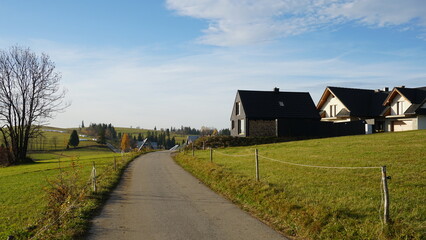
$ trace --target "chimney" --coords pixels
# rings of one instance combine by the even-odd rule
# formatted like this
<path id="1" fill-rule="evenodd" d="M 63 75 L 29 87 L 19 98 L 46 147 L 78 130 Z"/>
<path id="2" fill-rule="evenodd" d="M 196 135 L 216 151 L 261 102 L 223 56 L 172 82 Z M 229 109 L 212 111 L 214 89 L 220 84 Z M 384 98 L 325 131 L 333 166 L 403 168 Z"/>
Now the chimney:
<path id="1" fill-rule="evenodd" d="M 389 87 L 384 87 L 383 90 L 385 92 L 389 92 Z"/>
<path id="2" fill-rule="evenodd" d="M 275 93 L 279 93 L 279 88 L 277 87 L 275 87 L 274 90 Z"/>

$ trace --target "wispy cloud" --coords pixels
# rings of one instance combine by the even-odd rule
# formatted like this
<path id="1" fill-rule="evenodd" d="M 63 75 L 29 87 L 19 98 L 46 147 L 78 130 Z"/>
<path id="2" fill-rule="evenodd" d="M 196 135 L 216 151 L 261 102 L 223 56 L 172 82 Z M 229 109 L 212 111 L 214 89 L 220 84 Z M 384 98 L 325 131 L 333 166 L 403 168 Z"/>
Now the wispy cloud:
<path id="1" fill-rule="evenodd" d="M 219 46 L 226 46 L 243 45 L 274 40 L 283 37 L 304 33 L 326 27 L 330 27 L 350 21 L 354 21 L 371 26 L 379 27 L 405 25 L 410 23 L 413 27 L 421 26 L 422 28 L 426 26 L 426 3 L 422 0 L 408 0 L 404 1 L 392 0 L 333 0 L 329 1 L 321 0 L 227 0 L 216 1 L 212 0 L 167 0 L 166 7 L 180 15 L 207 20 L 209 24 L 208 28 L 203 30 L 204 35 L 197 39 L 200 43 Z"/>
<path id="2" fill-rule="evenodd" d="M 148 61 L 154 57 L 141 51 L 140 58 L 132 58 L 134 51 L 105 51 L 86 51 L 87 55 L 80 55 L 81 59 L 93 59 L 89 65 L 76 64 L 75 60 L 57 62 L 63 74 L 63 79 L 73 103 L 66 113 L 59 115 L 55 122 L 66 122 L 68 126 L 73 126 L 82 120 L 95 122 L 108 121 L 118 126 L 164 127 L 186 125 L 197 127 L 204 125 L 223 128 L 228 126 L 230 108 L 237 89 L 271 90 L 274 86 L 286 91 L 310 91 L 315 101 L 320 96 L 325 86 L 332 85 L 374 88 L 399 85 L 416 86 L 426 78 L 426 71 L 421 67 L 393 62 L 369 64 L 349 62 L 339 58 L 323 59 L 304 59 L 296 61 L 290 59 L 277 59 L 272 52 L 217 50 L 209 53 L 166 59 L 153 64 Z M 58 52 L 75 51 L 59 49 Z M 98 56 L 108 55 L 108 60 Z M 271 55 L 268 61 L 264 55 Z M 83 52 L 77 48 L 75 52 Z"/>
<path id="3" fill-rule="evenodd" d="M 254 49 L 249 47 L 242 49 L 217 49 L 199 54 L 189 54 L 184 57 L 165 56 L 160 58 L 154 53 L 139 49 L 102 49 L 63 45 L 52 42 L 39 40 L 26 43 L 34 50 L 46 52 L 57 64 L 57 70 L 63 74 L 62 84 L 68 89 L 67 99 L 72 100 L 72 105 L 64 112 L 51 121 L 51 125 L 68 127 L 77 126 L 83 119 L 85 123 L 94 122 L 107 122 L 119 126 L 138 126 L 146 128 L 188 125 L 193 127 L 210 126 L 221 128 L 228 127 L 232 103 L 237 89 L 268 90 L 277 87 L 284 91 L 295 91 L 310 92 L 316 102 L 327 85 L 366 88 L 381 88 L 387 86 L 405 85 L 414 87 L 423 84 L 426 77 L 426 71 L 422 65 L 402 62 L 368 63 L 351 61 L 344 57 L 320 58 L 315 59 L 303 58 L 296 60 L 291 56 L 284 57 L 274 49 Z"/>
<path id="4" fill-rule="evenodd" d="M 398 0 L 355 0 L 346 2 L 333 4 L 332 6 L 325 10 L 325 13 L 333 17 L 339 18 L 343 18 L 346 20 L 356 20 L 363 24 L 377 27 L 394 26 L 410 24 L 415 27 L 416 26 L 426 27 L 426 2 L 422 0 L 406 0 L 402 1 Z M 407 30 L 407 25 L 403 27 Z"/>

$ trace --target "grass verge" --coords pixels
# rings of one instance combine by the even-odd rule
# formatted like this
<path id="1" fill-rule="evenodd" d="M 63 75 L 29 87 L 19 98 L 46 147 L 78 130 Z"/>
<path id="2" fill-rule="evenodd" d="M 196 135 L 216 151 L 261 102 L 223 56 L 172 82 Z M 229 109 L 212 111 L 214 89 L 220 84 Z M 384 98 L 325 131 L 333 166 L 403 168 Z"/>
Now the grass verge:
<path id="1" fill-rule="evenodd" d="M 82 237 L 88 228 L 90 219 L 99 208 L 119 181 L 121 175 L 128 163 L 135 158 L 137 154 L 130 154 L 123 157 L 119 154 L 115 154 L 106 149 L 97 147 L 91 147 L 59 152 L 51 151 L 44 153 L 38 153 L 30 156 L 34 159 L 38 159 L 35 163 L 4 168 L 0 168 L 0 239 L 5 239 L 9 236 L 13 236 L 17 239 L 77 239 Z M 97 172 L 97 193 L 92 192 L 90 177 L 94 161 Z M 117 170 L 114 169 L 114 157 L 117 164 Z"/>
<path id="2" fill-rule="evenodd" d="M 426 210 L 424 202 L 426 195 L 424 180 L 426 176 L 426 131 L 413 131 L 411 132 L 382 134 L 310 140 L 257 146 L 260 155 L 270 158 L 301 164 L 329 166 L 379 166 L 386 165 L 392 178 L 389 182 L 391 202 L 391 224 L 384 226 L 382 222 L 381 181 L 381 174 L 379 169 L 322 169 L 293 166 L 260 158 L 260 182 L 255 182 L 254 148 L 244 147 L 218 149 L 214 152 L 213 163 L 209 161 L 209 151 L 197 151 L 195 157 L 179 153 L 175 158 L 178 163 L 214 190 L 220 193 L 274 228 L 288 236 L 300 239 L 426 239 Z"/>

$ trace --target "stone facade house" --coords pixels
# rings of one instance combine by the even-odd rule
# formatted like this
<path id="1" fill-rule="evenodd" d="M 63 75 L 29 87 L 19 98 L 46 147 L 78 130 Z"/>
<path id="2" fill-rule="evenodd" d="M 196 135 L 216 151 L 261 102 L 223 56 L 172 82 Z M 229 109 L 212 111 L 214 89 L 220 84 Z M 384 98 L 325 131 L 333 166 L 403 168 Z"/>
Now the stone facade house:
<path id="1" fill-rule="evenodd" d="M 366 125 L 366 132 L 379 132 L 384 131 L 384 126 L 385 118 L 381 115 L 386 107 L 382 105 L 389 93 L 388 87 L 382 90 L 359 89 L 353 88 L 331 87 L 327 87 L 317 105 L 317 108 L 320 113 L 321 121 L 339 123 L 358 121 L 365 121 Z"/>
<path id="2" fill-rule="evenodd" d="M 403 86 L 401 87 L 396 87 L 390 92 L 388 96 L 385 100 L 383 104 L 385 108 L 382 115 L 384 116 L 385 120 L 385 131 L 393 132 L 394 131 L 402 131 L 411 130 L 426 129 L 426 87 L 414 88 L 407 88 Z"/>
<path id="3" fill-rule="evenodd" d="M 309 93 L 305 92 L 280 92 L 277 87 L 272 91 L 256 91 L 238 90 L 236 96 L 233 106 L 231 117 L 231 136 L 248 137 L 255 137 L 274 136 L 278 137 L 293 136 L 309 136 L 315 133 L 316 123 L 320 121 L 320 117 L 313 101 Z"/>

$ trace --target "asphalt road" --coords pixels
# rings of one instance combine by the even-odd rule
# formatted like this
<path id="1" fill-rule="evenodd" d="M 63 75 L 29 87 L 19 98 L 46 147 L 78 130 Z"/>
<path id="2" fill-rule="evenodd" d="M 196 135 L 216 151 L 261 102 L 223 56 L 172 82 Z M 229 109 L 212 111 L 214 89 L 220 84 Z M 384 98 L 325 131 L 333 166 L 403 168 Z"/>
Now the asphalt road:
<path id="1" fill-rule="evenodd" d="M 100 215 L 93 220 L 93 225 L 87 239 L 169 239 L 174 240 L 183 239 L 187 240 L 216 239 L 220 240 L 231 239 L 257 240 L 262 239 L 287 239 L 237 207 L 205 186 L 175 163 L 170 156 L 170 152 L 164 151 L 144 155 L 133 161 L 124 174 L 122 181 L 107 202 Z"/>

